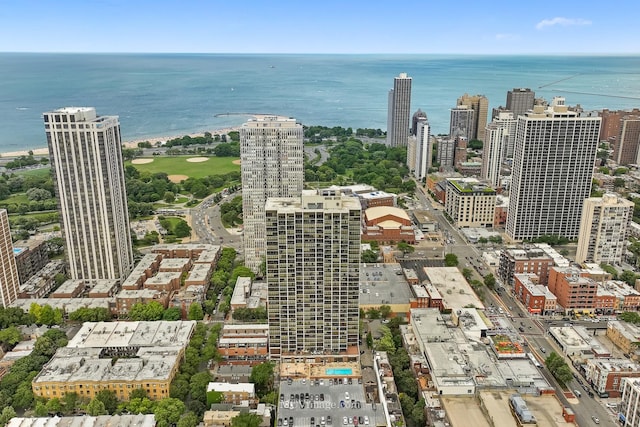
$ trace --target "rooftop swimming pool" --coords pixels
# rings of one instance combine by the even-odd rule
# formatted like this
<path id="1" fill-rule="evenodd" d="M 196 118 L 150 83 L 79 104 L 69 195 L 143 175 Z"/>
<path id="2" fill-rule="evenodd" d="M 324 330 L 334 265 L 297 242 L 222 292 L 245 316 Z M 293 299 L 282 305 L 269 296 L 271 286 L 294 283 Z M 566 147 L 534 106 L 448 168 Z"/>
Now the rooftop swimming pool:
<path id="1" fill-rule="evenodd" d="M 327 368 L 325 371 L 326 375 L 339 376 L 348 376 L 352 375 L 352 368 Z"/>

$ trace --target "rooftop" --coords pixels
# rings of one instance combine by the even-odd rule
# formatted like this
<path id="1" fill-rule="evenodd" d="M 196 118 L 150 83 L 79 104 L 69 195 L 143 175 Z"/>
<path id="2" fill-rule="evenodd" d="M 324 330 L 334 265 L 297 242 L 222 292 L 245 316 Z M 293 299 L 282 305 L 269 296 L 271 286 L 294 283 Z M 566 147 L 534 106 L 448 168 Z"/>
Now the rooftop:
<path id="1" fill-rule="evenodd" d="M 169 347 L 176 346 L 186 347 L 196 323 L 195 321 L 179 321 L 129 322 L 121 321 L 119 322 L 85 322 L 81 328 L 69 342 L 67 347 L 74 348 L 128 347 L 132 346 L 145 347 L 165 346 Z"/>
<path id="2" fill-rule="evenodd" d="M 115 426 L 122 427 L 152 427 L 156 426 L 155 415 L 151 414 L 139 414 L 135 415 L 91 416 L 87 415 L 68 417 L 38 417 L 28 418 L 15 417 L 10 420 L 6 427 L 111 427 Z"/>
<path id="3" fill-rule="evenodd" d="M 484 309 L 484 305 L 477 296 L 457 267 L 425 267 L 425 272 L 432 285 L 436 287 L 442 296 L 446 307 L 454 309 L 472 306 L 476 308 Z"/>

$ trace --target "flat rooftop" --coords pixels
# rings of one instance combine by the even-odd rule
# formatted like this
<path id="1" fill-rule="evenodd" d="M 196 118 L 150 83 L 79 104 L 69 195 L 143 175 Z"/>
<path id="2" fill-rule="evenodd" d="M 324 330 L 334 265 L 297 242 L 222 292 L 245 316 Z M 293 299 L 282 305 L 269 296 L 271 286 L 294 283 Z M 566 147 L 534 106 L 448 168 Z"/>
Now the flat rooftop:
<path id="1" fill-rule="evenodd" d="M 139 349 L 135 358 L 119 358 L 114 362 L 112 357 L 100 358 L 102 348 L 75 348 L 65 347 L 57 350 L 51 360 L 47 363 L 33 380 L 34 387 L 40 383 L 59 382 L 105 382 L 159 380 L 165 380 L 169 379 L 173 370 L 182 357 L 182 347 L 155 347 Z"/>
<path id="2" fill-rule="evenodd" d="M 175 346 L 186 347 L 196 323 L 195 321 L 155 321 L 123 322 L 85 322 L 82 327 L 69 342 L 67 347 L 75 348 L 135 347 Z"/>
<path id="3" fill-rule="evenodd" d="M 115 426 L 122 427 L 156 427 L 155 415 L 151 414 L 138 414 L 136 415 L 115 415 L 91 416 L 87 415 L 68 417 L 29 417 L 25 418 L 17 417 L 12 418 L 7 425 L 7 427 L 111 427 Z"/>
<path id="4" fill-rule="evenodd" d="M 436 287 L 442 296 L 446 307 L 453 309 L 462 308 L 468 306 L 472 306 L 480 309 L 484 309 L 484 305 L 477 296 L 457 267 L 425 267 L 424 270 L 431 284 Z"/>
<path id="5" fill-rule="evenodd" d="M 392 305 L 395 304 L 408 304 L 410 299 L 413 297 L 410 286 L 405 279 L 400 264 L 391 263 L 385 264 L 380 263 L 378 264 L 374 263 L 360 268 L 360 305 L 365 306 L 378 306 L 382 304 Z"/>

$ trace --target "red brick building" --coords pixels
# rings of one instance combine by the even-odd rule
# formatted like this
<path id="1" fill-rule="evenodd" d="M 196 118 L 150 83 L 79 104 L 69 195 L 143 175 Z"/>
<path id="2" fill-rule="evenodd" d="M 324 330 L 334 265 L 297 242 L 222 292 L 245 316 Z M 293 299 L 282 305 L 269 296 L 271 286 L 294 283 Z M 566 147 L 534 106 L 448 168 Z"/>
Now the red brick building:
<path id="1" fill-rule="evenodd" d="M 514 285 L 514 274 L 532 273 L 538 276 L 538 283 L 542 285 L 546 285 L 548 280 L 548 271 L 554 264 L 553 259 L 542 250 L 538 248 L 530 248 L 526 249 L 513 249 L 503 250 L 501 254 L 498 270 L 498 274 L 505 284 Z"/>
<path id="2" fill-rule="evenodd" d="M 366 209 L 364 212 L 364 219 L 365 225 L 362 240 L 367 241 L 375 241 L 383 243 L 395 243 L 403 241 L 412 245 L 416 241 L 415 232 L 412 226 L 412 222 L 407 213 L 400 208 L 383 206 Z"/>
<path id="3" fill-rule="evenodd" d="M 552 267 L 549 271 L 548 286 L 549 290 L 557 297 L 559 305 L 563 307 L 565 311 L 585 309 L 590 310 L 596 308 L 596 303 L 598 284 L 593 280 L 589 278 L 578 269 L 574 267 Z"/>
<path id="4" fill-rule="evenodd" d="M 632 377 L 636 378 L 640 377 L 640 365 L 625 359 L 588 359 L 586 366 L 586 378 L 600 396 L 608 395 L 609 397 L 614 398 L 620 397 L 621 378 L 628 377 Z"/>

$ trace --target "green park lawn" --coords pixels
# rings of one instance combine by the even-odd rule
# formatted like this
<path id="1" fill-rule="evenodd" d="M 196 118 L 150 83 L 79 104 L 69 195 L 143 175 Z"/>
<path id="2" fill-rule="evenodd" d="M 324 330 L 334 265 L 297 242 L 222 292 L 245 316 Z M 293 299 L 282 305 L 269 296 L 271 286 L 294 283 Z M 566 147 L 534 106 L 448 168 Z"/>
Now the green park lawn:
<path id="1" fill-rule="evenodd" d="M 20 193 L 12 195 L 11 196 L 4 200 L 0 201 L 0 206 L 7 206 L 11 204 L 28 204 L 29 200 L 26 194 L 27 193 Z"/>
<path id="2" fill-rule="evenodd" d="M 184 175 L 195 178 L 201 178 L 211 175 L 221 175 L 230 172 L 240 170 L 240 165 L 232 163 L 238 158 L 224 157 L 209 157 L 207 161 L 195 163 L 196 162 L 187 162 L 187 159 L 200 156 L 162 156 L 160 157 L 152 157 L 153 162 L 142 164 L 134 164 L 130 161 L 126 161 L 125 165 L 132 165 L 140 171 L 147 171 L 153 173 L 158 173 L 162 172 L 168 175 Z"/>

